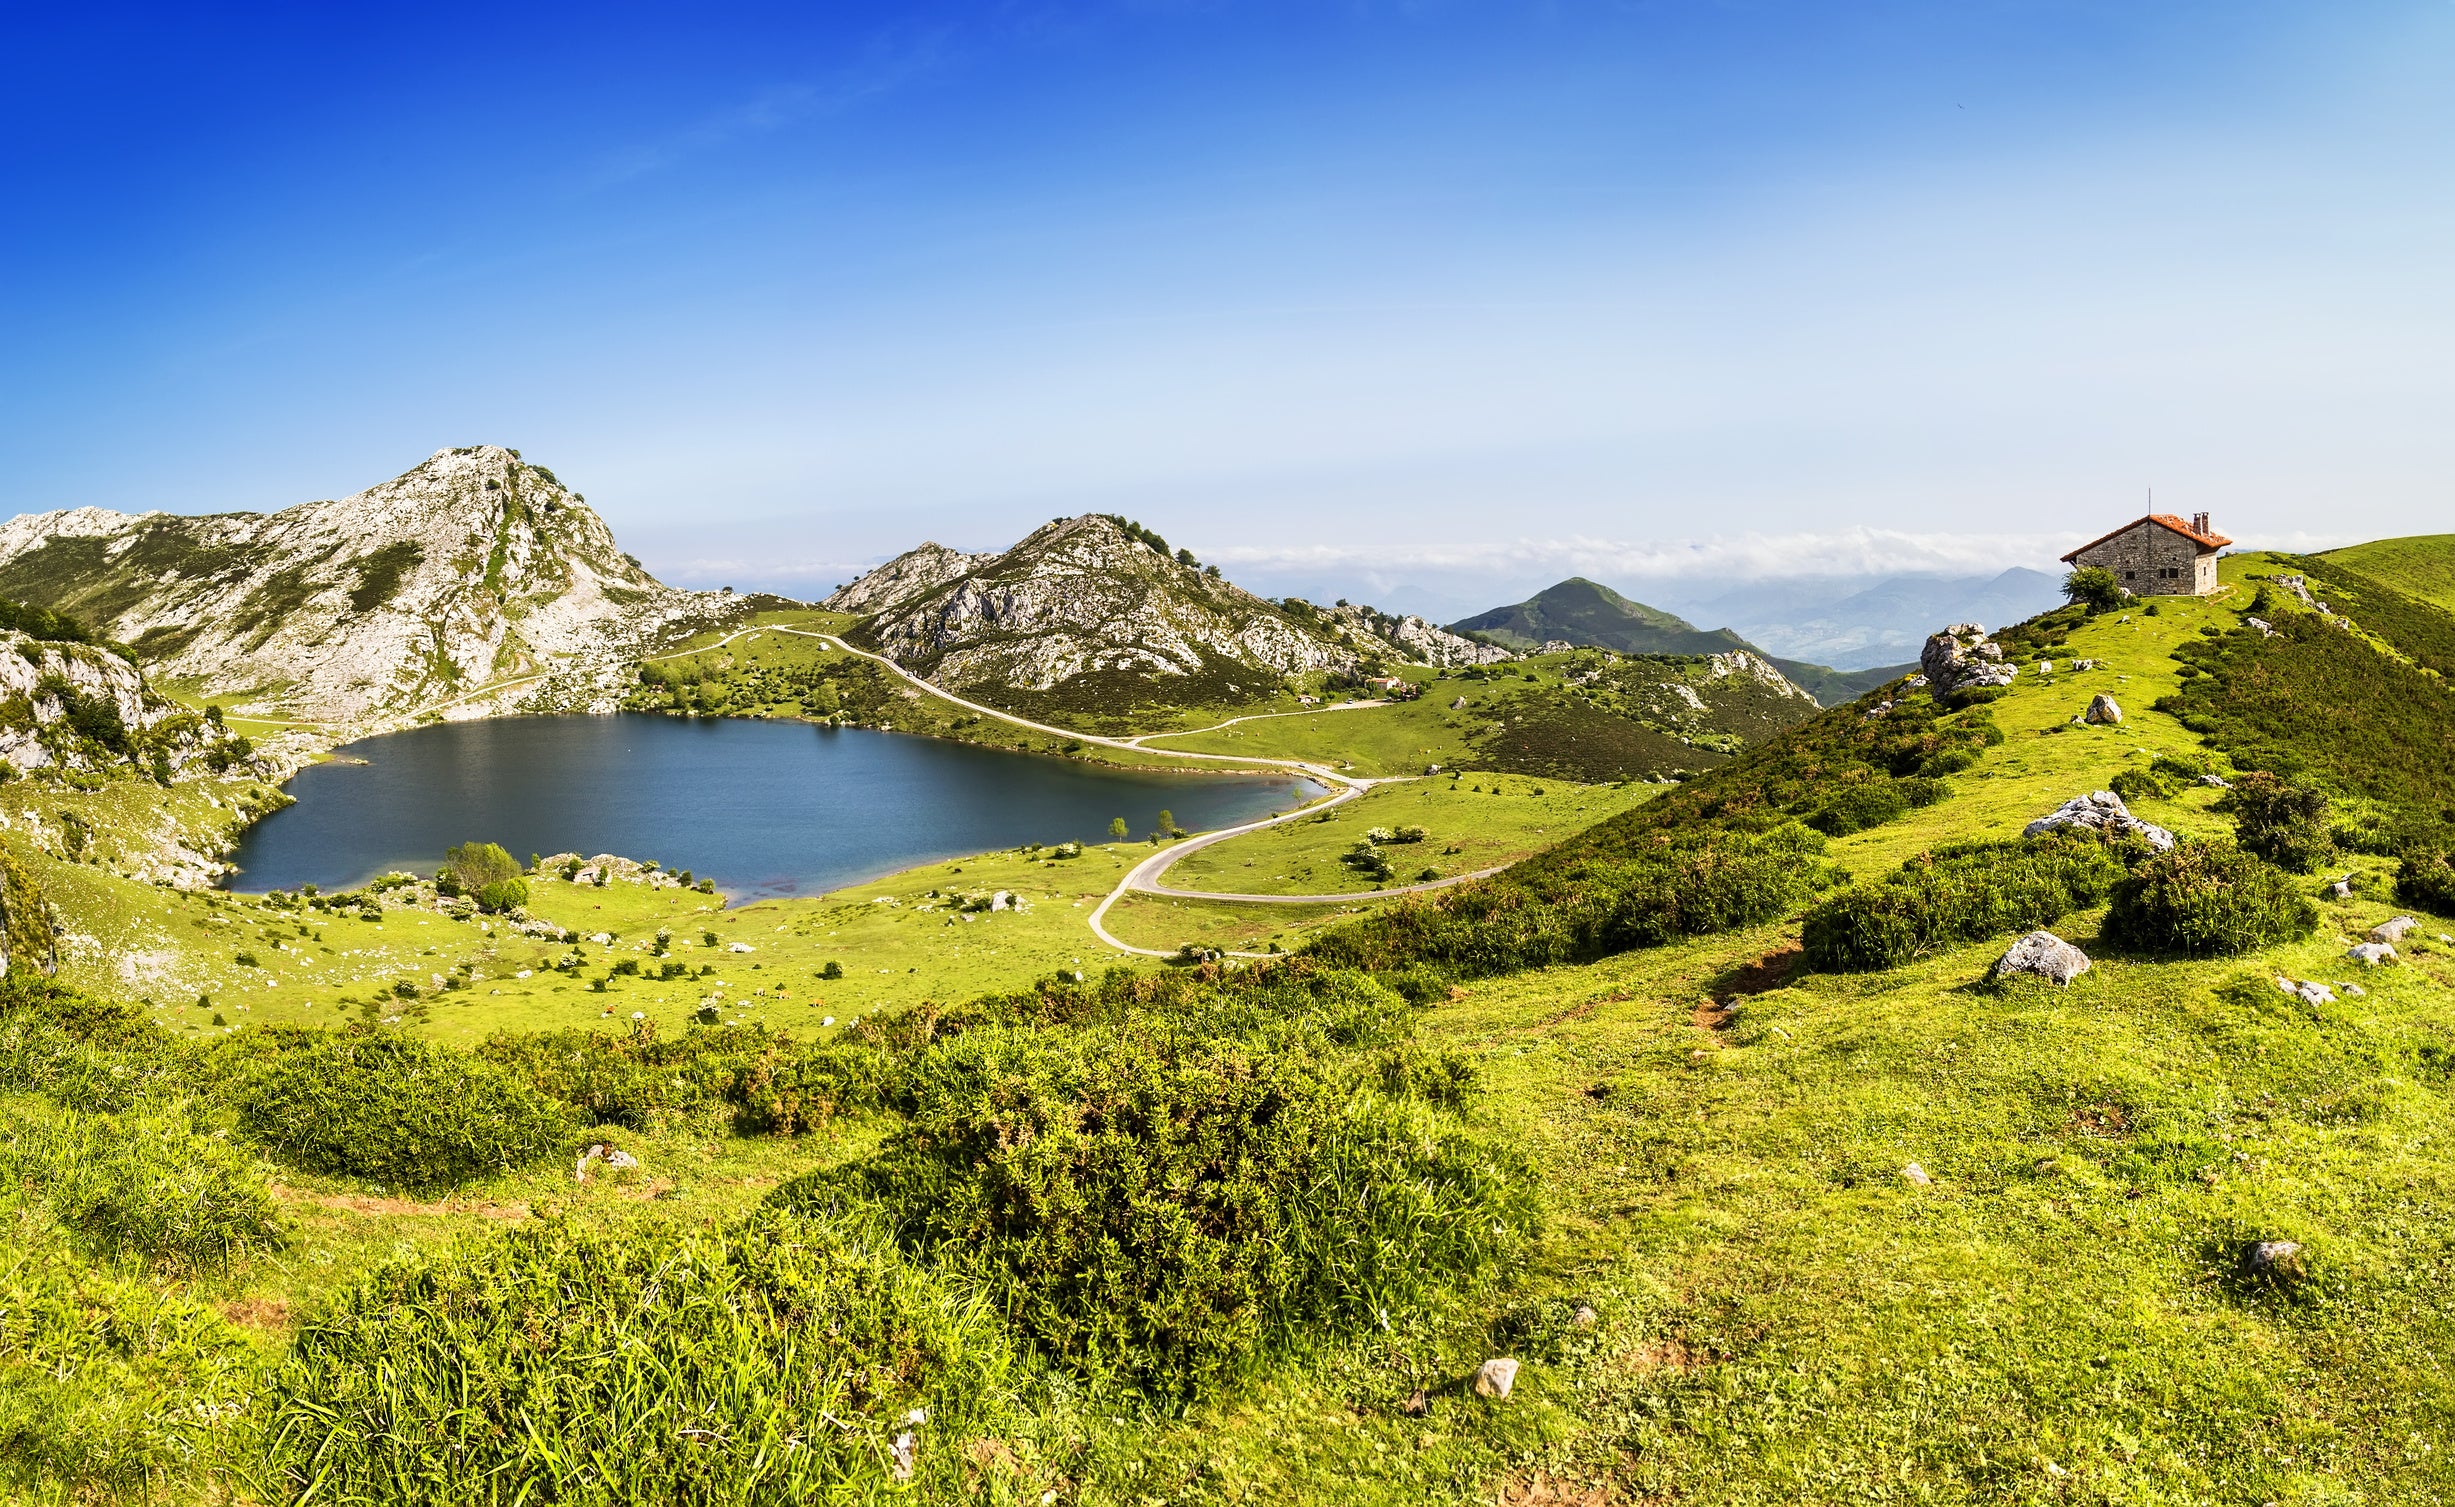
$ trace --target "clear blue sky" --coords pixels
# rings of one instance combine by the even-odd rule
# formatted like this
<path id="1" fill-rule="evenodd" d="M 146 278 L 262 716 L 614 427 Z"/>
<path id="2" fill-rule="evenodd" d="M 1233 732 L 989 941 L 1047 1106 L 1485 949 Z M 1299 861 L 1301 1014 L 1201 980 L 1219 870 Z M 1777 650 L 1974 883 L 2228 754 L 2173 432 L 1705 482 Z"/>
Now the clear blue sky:
<path id="1" fill-rule="evenodd" d="M 556 468 L 669 578 L 813 590 L 921 537 L 992 547 L 1061 512 L 1125 511 L 1253 582 L 1523 581 L 1583 570 L 1635 590 L 1668 573 L 1779 572 L 1901 557 L 1972 566 L 2031 561 L 2156 499 L 2254 540 L 2335 540 L 2455 525 L 2455 6 L 2444 0 L 2083 0 L 1040 4 L 375 7 L 15 7 L 0 60 L 0 445 L 8 508 L 265 509 L 369 486 L 448 444 L 502 442 Z"/>

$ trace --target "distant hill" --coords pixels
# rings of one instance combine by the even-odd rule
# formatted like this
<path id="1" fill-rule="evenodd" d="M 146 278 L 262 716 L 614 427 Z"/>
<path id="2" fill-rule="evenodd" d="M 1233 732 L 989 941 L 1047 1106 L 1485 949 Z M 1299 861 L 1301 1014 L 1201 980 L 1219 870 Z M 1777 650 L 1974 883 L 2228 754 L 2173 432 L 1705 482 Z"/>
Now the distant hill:
<path id="1" fill-rule="evenodd" d="M 1955 577 L 1919 574 L 1771 580 L 1746 583 L 1708 595 L 1681 596 L 1674 606 L 1691 618 L 1716 622 L 1783 655 L 1852 670 L 1914 660 L 1928 635 L 1945 624 L 1970 621 L 1995 628 L 2023 620 L 2061 605 L 2060 575 L 2014 567 L 1989 576 Z"/>
<path id="2" fill-rule="evenodd" d="M 1909 664 L 1845 671 L 1772 655 L 1728 629 L 1702 630 L 1674 614 L 1625 597 L 1607 587 L 1583 578 L 1570 578 L 1524 601 L 1451 623 L 1452 632 L 1477 636 L 1521 650 L 1533 650 L 1548 642 L 1606 648 L 1629 654 L 1711 655 L 1745 651 L 1769 662 L 1825 706 L 1850 699 L 1915 668 Z"/>
<path id="3" fill-rule="evenodd" d="M 0 526 L 0 594 L 77 616 L 132 648 L 149 673 L 263 713 L 370 729 L 405 719 L 459 698 L 508 681 L 501 710 L 610 709 L 637 655 L 668 638 L 738 619 L 751 605 L 739 597 L 667 588 L 621 550 L 606 523 L 550 471 L 498 446 L 443 449 L 403 475 L 342 500 L 304 503 L 273 514 L 126 514 L 93 508 L 19 516 Z"/>

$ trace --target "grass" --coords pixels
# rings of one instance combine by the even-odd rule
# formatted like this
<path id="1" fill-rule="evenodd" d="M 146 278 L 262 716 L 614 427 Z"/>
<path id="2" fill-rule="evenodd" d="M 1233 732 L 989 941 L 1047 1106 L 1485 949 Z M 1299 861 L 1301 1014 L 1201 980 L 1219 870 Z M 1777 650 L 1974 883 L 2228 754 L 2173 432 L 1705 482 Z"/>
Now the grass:
<path id="1" fill-rule="evenodd" d="M 1950 941 L 1883 973 L 1817 974 L 1795 967 L 1800 917 L 1463 985 L 1406 1012 L 1422 1050 L 1462 1061 L 1483 1085 L 1474 1125 L 1537 1167 L 1549 1220 L 1494 1289 L 1290 1343 L 1190 1403 L 1018 1378 L 979 1388 L 978 1466 L 1082 1504 L 1612 1501 L 2294 1503 L 2444 1500 L 2455 1488 L 2443 1447 L 2455 1402 L 2442 1358 L 2455 1343 L 2455 1246 L 2440 1215 L 2455 1190 L 2455 916 L 2424 915 L 2393 966 L 2364 970 L 2344 949 L 2390 915 L 2393 860 L 2357 854 L 2352 899 L 2292 880 L 2319 913 L 2316 933 L 2239 958 L 2155 959 L 2105 935 L 2101 908 L 2056 923 L 2097 965 L 2069 988 L 1980 986 L 2004 939 Z M 177 1463 L 199 1448 L 223 1480 L 246 1431 L 193 1423 L 266 1390 L 294 1334 L 370 1335 L 378 1297 L 426 1266 L 498 1325 L 552 1313 L 515 1295 L 600 1235 L 638 1253 L 711 1252 L 783 1181 L 864 1164 L 912 1124 L 893 1112 L 841 1117 L 802 1137 L 734 1137 L 716 1117 L 610 1133 L 644 1167 L 576 1184 L 561 1163 L 487 1176 L 448 1198 L 406 1199 L 339 1176 L 284 1172 L 268 1184 L 286 1241 L 177 1278 L 83 1267 L 33 1189 L 0 1188 L 11 1257 L 0 1265 L 0 1467 L 109 1494 L 194 1491 Z M 583 944 L 590 979 L 666 926 L 739 994 L 784 980 L 788 999 L 723 1012 L 806 1030 L 810 1018 L 1010 988 L 1096 954 L 1080 917 L 1148 847 L 1119 845 L 1055 866 L 1016 852 L 934 866 L 829 897 L 715 910 L 710 896 L 542 880 L 532 905 L 569 927 L 620 932 L 617 945 Z M 2105 670 L 2021 678 L 1989 711 L 2005 738 L 1947 777 L 1946 799 L 1827 843 L 1825 857 L 1869 880 L 1945 843 L 2011 840 L 2037 814 L 2164 755 L 2206 756 L 2199 737 L 2151 706 L 2183 683 L 2172 649 L 2236 618 L 2255 560 L 2225 561 L 2226 596 L 2080 622 L 2052 657 L 2099 657 Z M 177 900 L 93 865 L 33 857 L 76 934 L 70 969 L 119 993 L 120 958 L 148 955 L 160 981 L 210 967 L 233 1019 L 315 1019 L 389 970 L 509 969 L 530 945 L 430 915 L 324 919 L 321 944 L 254 900 Z M 508 982 L 497 971 L 402 1025 L 445 1040 L 647 1014 L 669 1029 L 712 988 L 617 981 L 610 996 L 541 973 Z M 1118 934 L 1160 947 L 1203 936 L 1288 937 L 1334 908 L 1178 905 L 1138 896 L 1110 912 Z M 349 1358 L 412 1357 L 403 1386 L 454 1375 L 426 1337 L 338 1348 L 310 1400 L 375 1375 Z M 2228 835 L 2212 789 L 2187 784 L 2136 809 L 2190 838 Z M 960 887 L 1025 890 L 1033 908 L 956 920 L 923 898 Z M 1494 1354 L 1525 1364 L 1506 1404 L 1474 1397 L 1467 1378 Z M 637 1289 L 623 1276 L 578 1304 L 576 1335 Z M 2295 1265 L 2263 1276 L 2245 1257 L 2259 1240 L 2299 1242 Z M 1482 798 L 1504 813 L 1602 797 L 1582 792 Z M 2097 691 L 2123 703 L 2119 727 L 2070 725 Z M 2276 988 L 2277 976 L 2335 985 L 2337 1003 L 2313 1005 Z M 570 1398 L 612 1397 L 605 1419 L 636 1415 L 575 1364 Z M 764 1387 L 772 1337 L 734 1369 Z M 212 1029 L 158 988 L 156 1013 Z M 1360 831 L 1376 794 L 1328 825 Z M 444 1271 L 468 1240 L 497 1253 Z M 706 951 L 701 929 L 757 952 Z"/>
<path id="2" fill-rule="evenodd" d="M 1422 826 L 1430 835 L 1421 842 L 1391 845 L 1384 850 L 1407 883 L 1427 866 L 1452 875 L 1506 864 L 1657 794 L 1660 785 L 1580 786 L 1520 776 L 1478 774 L 1416 780 L 1380 787 L 1335 809 L 1201 849 L 1167 871 L 1160 881 L 1172 888 L 1258 894 L 1329 894 L 1370 889 L 1377 883 L 1339 860 L 1369 829 Z"/>

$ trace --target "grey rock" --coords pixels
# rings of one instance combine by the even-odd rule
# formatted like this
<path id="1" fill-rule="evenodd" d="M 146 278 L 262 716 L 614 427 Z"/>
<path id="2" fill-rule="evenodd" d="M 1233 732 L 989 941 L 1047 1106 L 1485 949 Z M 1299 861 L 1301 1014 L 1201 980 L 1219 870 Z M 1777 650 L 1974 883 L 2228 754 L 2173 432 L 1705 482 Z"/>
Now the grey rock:
<path id="1" fill-rule="evenodd" d="M 2329 894 L 2335 898 L 2344 899 L 2351 899 L 2353 893 L 2349 877 L 2332 882 L 2328 889 Z"/>
<path id="2" fill-rule="evenodd" d="M 2118 703 L 2109 694 L 2099 693 L 2093 697 L 2084 714 L 2084 719 L 2091 724 L 2109 725 L 2118 724 L 2123 721 L 2123 713 Z"/>
<path id="3" fill-rule="evenodd" d="M 1503 1357 L 1488 1359 L 1479 1366 L 1473 1377 L 1472 1386 L 1478 1396 L 1496 1400 L 1506 1400 L 1511 1392 L 1521 1364 L 1517 1359 Z"/>
<path id="4" fill-rule="evenodd" d="M 2419 925 L 2416 919 L 2407 915 L 2401 915 L 2372 928 L 2368 935 L 2371 941 L 2390 944 L 2401 941 L 2406 933 Z"/>
<path id="5" fill-rule="evenodd" d="M 2034 930 L 2018 939 L 1994 965 L 1991 976 L 2000 979 L 2019 973 L 2044 978 L 2058 985 L 2067 985 L 2092 966 L 2090 960 L 2080 949 L 2049 931 Z"/>
<path id="6" fill-rule="evenodd" d="M 2001 662 L 1999 647 L 1987 642 L 1983 631 L 1977 624 L 1955 624 L 1929 637 L 1921 652 L 1920 667 L 1930 688 L 1939 696 L 1970 688 L 1998 687 L 2012 684 L 2018 667 Z"/>
<path id="7" fill-rule="evenodd" d="M 2376 967 L 2396 959 L 2397 953 L 2392 945 L 2380 942 L 2363 942 L 2349 948 L 2346 956 L 2367 966 Z"/>
<path id="8" fill-rule="evenodd" d="M 1913 1162 L 1906 1165 L 1902 1174 L 1905 1180 L 1913 1185 L 1922 1187 L 1932 1185 L 1933 1178 L 1918 1164 Z"/>
<path id="9" fill-rule="evenodd" d="M 1461 695 L 1454 698 L 1449 704 L 1449 709 L 1454 710 L 1464 709 L 1467 705 L 1467 698 Z"/>
<path id="10" fill-rule="evenodd" d="M 1573 1313 L 1572 1320 L 1574 1327 L 1581 1330 L 1590 1330 L 1596 1327 L 1599 1315 L 1591 1305 L 1580 1304 Z"/>
<path id="11" fill-rule="evenodd" d="M 2304 981 L 2296 987 L 2295 993 L 2304 1003 L 2314 1006 L 2336 1004 L 2336 997 L 2330 987 L 2315 981 Z"/>
<path id="12" fill-rule="evenodd" d="M 2024 836 L 2036 837 L 2062 827 L 2073 826 L 2084 827 L 2109 835 L 2138 835 L 2159 851 L 2171 850 L 2175 841 L 2171 832 L 2132 816 L 2120 797 L 2111 791 L 2098 791 L 2070 800 L 2053 812 L 2030 823 L 2024 829 Z"/>
<path id="13" fill-rule="evenodd" d="M 2230 783 L 2222 777 L 2212 772 L 2199 777 L 2199 783 L 2212 788 L 2223 789 L 2231 788 Z"/>
<path id="14" fill-rule="evenodd" d="M 2288 1240 L 2259 1241 L 2249 1247 L 2244 1256 L 2244 1266 L 2253 1276 L 2276 1277 L 2290 1277 L 2300 1275 L 2303 1246 L 2298 1242 Z"/>

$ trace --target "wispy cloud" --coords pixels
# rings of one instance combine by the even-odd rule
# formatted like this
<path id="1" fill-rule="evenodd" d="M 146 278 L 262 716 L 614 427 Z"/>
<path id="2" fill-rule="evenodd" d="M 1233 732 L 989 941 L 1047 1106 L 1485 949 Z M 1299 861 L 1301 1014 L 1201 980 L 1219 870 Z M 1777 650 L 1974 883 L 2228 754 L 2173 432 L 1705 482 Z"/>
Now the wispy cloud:
<path id="1" fill-rule="evenodd" d="M 820 80 L 790 83 L 764 90 L 743 102 L 708 115 L 656 139 L 637 143 L 603 159 L 583 178 L 582 189 L 590 191 L 613 187 L 743 139 L 764 135 L 807 120 L 839 115 L 894 91 L 935 68 L 945 56 L 949 33 L 934 30 L 910 37 L 876 38 L 861 60 Z"/>

